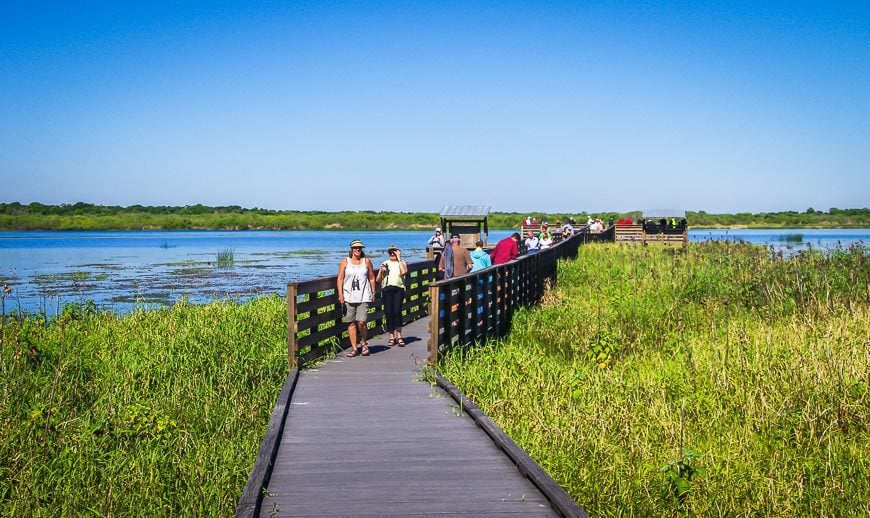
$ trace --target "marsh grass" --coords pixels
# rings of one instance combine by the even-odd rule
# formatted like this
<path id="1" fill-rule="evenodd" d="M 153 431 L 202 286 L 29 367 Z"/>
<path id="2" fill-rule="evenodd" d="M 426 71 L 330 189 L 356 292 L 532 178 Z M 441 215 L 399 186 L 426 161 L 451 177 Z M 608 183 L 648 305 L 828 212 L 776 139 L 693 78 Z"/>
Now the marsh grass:
<path id="1" fill-rule="evenodd" d="M 39 283 L 70 282 L 82 282 L 92 280 L 103 280 L 105 277 L 104 273 L 98 276 L 91 272 L 85 271 L 75 271 L 56 274 L 45 274 L 35 275 L 32 277 L 35 282 Z"/>
<path id="2" fill-rule="evenodd" d="M 777 235 L 777 240 L 782 241 L 788 242 L 797 243 L 803 242 L 803 237 L 804 237 L 802 233 L 792 233 L 778 236 Z"/>
<path id="3" fill-rule="evenodd" d="M 87 308 L 65 307 L 60 316 L 46 323 L 41 317 L 6 319 L 0 334 L 0 516 L 159 515 L 231 516 L 254 460 L 276 398 L 286 374 L 286 306 L 282 297 L 265 297 L 243 304 L 222 301 L 200 306 L 181 302 L 166 310 L 136 311 L 123 317 Z"/>
<path id="4" fill-rule="evenodd" d="M 279 257 L 291 257 L 301 255 L 321 255 L 325 252 L 323 250 L 311 249 L 300 249 L 298 250 L 294 250 L 283 252 L 279 252 L 272 254 Z"/>
<path id="5" fill-rule="evenodd" d="M 234 266 L 234 249 L 223 249 L 217 253 L 216 260 L 216 264 L 218 268 L 230 268 Z"/>
<path id="6" fill-rule="evenodd" d="M 515 313 L 511 335 L 503 341 L 446 356 L 438 368 L 491 416 L 593 515 L 827 515 L 867 515 L 870 510 L 869 436 L 870 372 L 870 266 L 865 250 L 858 247 L 826 255 L 803 252 L 788 261 L 773 257 L 763 247 L 712 242 L 690 246 L 687 254 L 669 247 L 582 246 L 578 260 L 560 264 L 559 284 L 539 308 Z"/>

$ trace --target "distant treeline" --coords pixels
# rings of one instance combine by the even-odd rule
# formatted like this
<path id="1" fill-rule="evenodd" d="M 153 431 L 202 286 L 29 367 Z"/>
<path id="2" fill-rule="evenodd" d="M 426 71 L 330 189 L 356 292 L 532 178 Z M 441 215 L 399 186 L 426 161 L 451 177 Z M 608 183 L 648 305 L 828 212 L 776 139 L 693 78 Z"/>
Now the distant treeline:
<path id="1" fill-rule="evenodd" d="M 866 228 L 870 227 L 870 208 L 847 209 L 831 208 L 827 211 L 818 211 L 810 208 L 803 212 L 792 211 L 764 213 L 710 214 L 703 211 L 697 212 L 687 212 L 687 218 L 691 227 L 740 227 L 773 228 L 779 227 L 788 228 Z"/>
<path id="2" fill-rule="evenodd" d="M 132 205 L 127 207 L 95 205 L 81 202 L 73 204 L 47 205 L 35 202 L 28 204 L 14 203 L 0 203 L 0 230 L 105 230 L 258 229 L 285 230 L 349 229 L 362 230 L 427 229 L 439 224 L 439 214 L 431 212 L 342 211 L 338 212 L 275 210 L 234 206 L 209 207 L 200 204 L 181 207 Z M 815 227 L 827 228 L 870 227 L 870 208 L 856 209 L 830 209 L 826 212 L 810 209 L 804 212 L 793 211 L 770 213 L 709 214 L 705 212 L 687 212 L 686 216 L 691 227 L 725 227 L 792 228 Z M 518 228 L 521 220 L 527 216 L 535 217 L 538 221 L 563 222 L 571 218 L 582 224 L 590 217 L 600 218 L 606 222 L 629 216 L 636 219 L 642 215 L 639 211 L 586 213 L 581 211 L 573 214 L 497 212 L 490 213 L 489 224 L 491 229 L 505 229 Z"/>

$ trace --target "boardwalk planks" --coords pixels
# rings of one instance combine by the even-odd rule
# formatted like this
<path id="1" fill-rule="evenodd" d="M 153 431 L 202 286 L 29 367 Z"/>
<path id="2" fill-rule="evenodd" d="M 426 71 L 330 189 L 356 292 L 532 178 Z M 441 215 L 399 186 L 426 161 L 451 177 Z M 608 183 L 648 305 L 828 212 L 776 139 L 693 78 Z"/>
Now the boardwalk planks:
<path id="1" fill-rule="evenodd" d="M 460 515 L 479 516 L 510 513 L 519 516 L 557 516 L 549 500 L 475 422 L 441 389 L 421 380 L 428 357 L 428 320 L 421 320 L 406 327 L 407 348 L 387 348 L 385 336 L 370 340 L 371 356 L 351 358 L 340 356 L 316 369 L 302 371 L 289 406 L 284 431 L 259 516 L 349 516 Z"/>

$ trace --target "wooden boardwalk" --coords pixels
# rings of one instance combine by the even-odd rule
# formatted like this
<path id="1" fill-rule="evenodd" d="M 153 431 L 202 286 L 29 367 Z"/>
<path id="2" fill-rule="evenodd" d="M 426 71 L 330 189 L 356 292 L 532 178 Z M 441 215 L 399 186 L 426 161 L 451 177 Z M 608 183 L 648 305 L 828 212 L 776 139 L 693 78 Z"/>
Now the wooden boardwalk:
<path id="1" fill-rule="evenodd" d="M 370 339 L 371 356 L 348 358 L 342 355 L 316 369 L 301 371 L 289 408 L 274 467 L 261 507 L 260 516 L 488 516 L 510 514 L 526 516 L 555 516 L 549 502 L 490 438 L 445 392 L 420 378 L 426 363 L 429 319 L 421 319 L 405 327 L 407 348 L 386 348 L 386 335 Z"/>

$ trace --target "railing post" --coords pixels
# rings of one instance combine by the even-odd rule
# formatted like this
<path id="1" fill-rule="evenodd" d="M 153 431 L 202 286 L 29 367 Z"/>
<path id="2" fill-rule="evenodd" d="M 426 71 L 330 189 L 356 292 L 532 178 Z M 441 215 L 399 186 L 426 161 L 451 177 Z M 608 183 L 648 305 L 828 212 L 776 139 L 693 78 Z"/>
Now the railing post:
<path id="1" fill-rule="evenodd" d="M 294 283 L 288 283 L 287 288 L 287 323 L 288 363 L 288 370 L 292 369 L 296 367 L 297 345 L 297 314 L 296 310 L 297 290 L 297 285 Z"/>
<path id="2" fill-rule="evenodd" d="M 431 366 L 437 362 L 438 356 L 439 322 L 439 287 L 429 285 L 429 324 L 430 340 L 428 345 L 429 351 L 429 356 L 428 361 Z"/>

